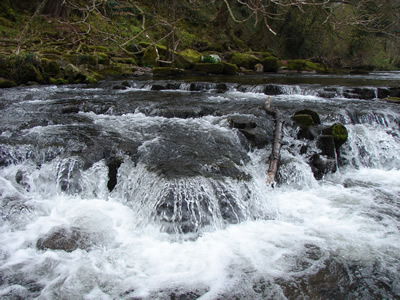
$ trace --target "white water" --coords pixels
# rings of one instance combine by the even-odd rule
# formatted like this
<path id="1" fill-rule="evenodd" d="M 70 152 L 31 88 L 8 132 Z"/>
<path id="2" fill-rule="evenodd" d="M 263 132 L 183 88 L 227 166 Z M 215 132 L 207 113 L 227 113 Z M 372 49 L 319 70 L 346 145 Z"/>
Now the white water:
<path id="1" fill-rule="evenodd" d="M 222 221 L 213 205 L 217 200 L 210 180 L 196 177 L 179 181 L 167 181 L 128 160 L 121 165 L 118 184 L 112 193 L 107 190 L 108 171 L 104 161 L 98 162 L 77 177 L 79 188 L 76 193 L 61 192 L 59 173 L 61 168 L 73 170 L 74 158 L 64 159 L 58 158 L 39 167 L 28 160 L 22 160 L 0 170 L 1 225 L 0 230 L 0 268 L 1 298 L 80 299 L 169 299 L 172 294 L 193 294 L 202 299 L 230 299 L 235 295 L 241 299 L 285 299 L 284 286 L 316 273 L 326 267 L 326 260 L 334 259 L 348 266 L 355 265 L 362 270 L 378 266 L 378 279 L 391 281 L 392 295 L 399 295 L 400 215 L 400 140 L 390 129 L 374 124 L 347 125 L 350 135 L 344 155 L 349 162 L 348 166 L 318 182 L 313 178 L 311 170 L 303 157 L 284 148 L 282 155 L 286 164 L 281 171 L 288 181 L 273 189 L 264 185 L 267 150 L 257 150 L 249 153 L 250 161 L 241 167 L 252 176 L 252 181 L 245 183 L 229 178 L 224 183 L 245 213 L 240 223 L 228 225 Z M 194 206 L 203 200 L 199 190 L 211 199 L 209 206 L 214 220 L 198 234 L 178 235 L 162 232 L 163 224 L 153 217 L 158 198 L 173 183 L 175 188 L 187 192 Z M 135 113 L 118 116 L 98 116 L 88 113 L 99 124 L 106 124 L 126 134 L 140 134 L 136 126 L 151 127 L 153 123 L 183 122 L 200 130 L 229 131 L 214 117 L 207 117 L 201 120 L 184 120 L 147 117 L 140 113 Z M 40 250 L 36 248 L 36 241 L 57 226 L 78 227 L 90 234 L 91 244 L 88 250 L 78 249 L 70 253 L 60 250 Z M 25 173 L 24 184 L 17 183 L 15 178 L 18 171 Z M 251 190 L 250 201 L 243 201 L 244 187 Z M 265 287 L 260 292 L 256 285 L 262 281 Z"/>

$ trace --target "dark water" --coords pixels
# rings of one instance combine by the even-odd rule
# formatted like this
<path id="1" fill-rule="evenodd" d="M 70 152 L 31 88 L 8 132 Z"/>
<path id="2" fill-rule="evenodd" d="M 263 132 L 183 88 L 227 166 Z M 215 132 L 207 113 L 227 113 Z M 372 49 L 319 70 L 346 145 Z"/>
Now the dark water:
<path id="1" fill-rule="evenodd" d="M 400 297 L 399 257 L 400 249 L 400 168 L 399 105 L 377 99 L 381 94 L 398 86 L 400 74 L 394 72 L 359 76 L 298 75 L 187 78 L 180 80 L 135 80 L 104 82 L 97 85 L 35 86 L 0 90 L 0 284 L 1 299 L 304 299 L 391 299 Z M 316 141 L 299 138 L 299 129 L 290 117 L 300 109 L 312 109 L 320 114 L 322 128 L 341 121 L 349 131 L 349 138 L 335 158 L 320 157 L 336 165 L 317 180 L 312 168 L 311 157 L 321 152 Z M 272 106 L 281 110 L 285 117 L 284 136 L 278 186 L 271 188 L 265 184 L 274 126 L 273 120 L 262 108 L 268 93 Z"/>

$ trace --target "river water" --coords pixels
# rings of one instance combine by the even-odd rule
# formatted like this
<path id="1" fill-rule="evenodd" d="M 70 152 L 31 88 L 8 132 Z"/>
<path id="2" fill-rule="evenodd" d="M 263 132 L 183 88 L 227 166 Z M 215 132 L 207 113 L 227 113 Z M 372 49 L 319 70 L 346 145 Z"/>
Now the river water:
<path id="1" fill-rule="evenodd" d="M 399 86 L 400 74 L 393 72 L 351 77 L 308 75 L 187 78 L 180 80 L 143 80 L 109 81 L 94 85 L 35 86 L 0 89 L 0 299 L 376 299 L 400 299 L 400 105 L 377 100 L 380 88 Z M 316 141 L 298 138 L 299 129 L 290 118 L 295 112 L 303 109 L 312 109 L 320 115 L 321 123 L 327 126 L 340 121 L 347 127 L 349 138 L 334 161 L 338 167 L 336 172 L 326 172 L 317 181 L 310 165 L 311 156 L 319 152 Z M 264 92 L 270 94 L 271 106 L 280 110 L 285 117 L 284 134 L 278 184 L 272 187 L 265 184 L 273 132 L 273 120 L 262 109 L 266 96 Z M 355 87 L 376 95 L 364 100 L 351 93 Z"/>

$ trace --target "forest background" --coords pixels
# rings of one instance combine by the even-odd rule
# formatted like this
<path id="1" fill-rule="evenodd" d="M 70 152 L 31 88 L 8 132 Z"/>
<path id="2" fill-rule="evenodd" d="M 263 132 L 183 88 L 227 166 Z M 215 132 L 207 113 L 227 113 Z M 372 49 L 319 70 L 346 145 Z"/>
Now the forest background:
<path id="1" fill-rule="evenodd" d="M 266 71 L 293 69 L 298 71 L 311 70 L 320 72 L 347 71 L 393 70 L 400 68 L 400 3 L 396 0 L 337 0 L 311 0 L 307 1 L 283 0 L 141 0 L 134 1 L 101 0 L 0 0 L 0 78 L 12 85 L 29 82 L 45 82 L 62 83 L 74 81 L 93 82 L 107 74 L 129 74 L 141 67 L 173 67 L 179 69 L 195 69 L 203 56 L 203 63 L 219 63 L 208 55 L 217 54 L 227 65 L 234 65 L 233 74 L 237 68 L 252 70 L 257 63 L 261 63 Z M 219 73 L 215 68 L 210 73 Z"/>

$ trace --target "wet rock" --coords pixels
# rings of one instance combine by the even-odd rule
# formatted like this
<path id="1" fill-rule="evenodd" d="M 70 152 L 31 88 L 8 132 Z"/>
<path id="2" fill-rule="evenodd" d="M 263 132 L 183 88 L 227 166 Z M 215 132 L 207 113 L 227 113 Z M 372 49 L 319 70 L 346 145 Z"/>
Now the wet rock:
<path id="1" fill-rule="evenodd" d="M 79 106 L 67 106 L 62 108 L 62 114 L 68 114 L 75 113 L 79 113 L 80 109 Z"/>
<path id="2" fill-rule="evenodd" d="M 281 86 L 273 84 L 268 84 L 265 86 L 264 93 L 267 95 L 280 95 L 284 93 Z"/>
<path id="3" fill-rule="evenodd" d="M 250 145 L 257 148 L 263 148 L 272 141 L 272 133 L 268 133 L 265 127 L 259 126 L 257 121 L 251 118 L 243 116 L 231 116 L 228 120 L 231 127 L 239 130 L 239 132 L 243 134 Z"/>
<path id="4" fill-rule="evenodd" d="M 108 190 L 111 192 L 115 187 L 117 183 L 117 178 L 118 170 L 121 165 L 123 161 L 123 159 L 119 157 L 113 157 L 109 159 L 107 163 L 108 171 L 108 177 L 109 179 L 107 183 Z"/>
<path id="5" fill-rule="evenodd" d="M 62 250 L 67 252 L 71 252 L 79 248 L 87 250 L 91 247 L 91 242 L 89 238 L 89 234 L 82 232 L 80 228 L 74 227 L 59 226 L 54 228 L 44 236 L 37 241 L 36 247 L 40 250 L 45 250 L 49 249 L 54 250 Z"/>
<path id="6" fill-rule="evenodd" d="M 336 172 L 337 168 L 336 161 L 333 159 L 325 158 L 321 156 L 318 154 L 314 154 L 311 158 L 309 164 L 310 162 L 311 169 L 314 175 L 314 176 L 317 180 L 321 180 L 326 174 Z"/>
<path id="7" fill-rule="evenodd" d="M 297 111 L 294 115 L 294 117 L 298 115 L 307 115 L 311 117 L 313 122 L 314 123 L 306 126 L 314 125 L 317 125 L 321 124 L 320 118 L 317 112 L 314 111 L 309 109 L 302 109 L 304 110 Z"/>
<path id="8" fill-rule="evenodd" d="M 202 91 L 214 89 L 216 88 L 216 85 L 214 83 L 200 82 L 195 82 L 190 84 L 190 91 Z"/>
<path id="9" fill-rule="evenodd" d="M 126 90 L 127 88 L 127 86 L 120 84 L 113 86 L 112 89 L 117 90 Z"/>
<path id="10" fill-rule="evenodd" d="M 335 141 L 333 136 L 331 135 L 319 135 L 317 141 L 317 147 L 321 150 L 321 154 L 333 159 L 335 159 L 335 152 L 336 154 L 335 147 Z"/>
<path id="11" fill-rule="evenodd" d="M 345 143 L 348 139 L 348 132 L 346 128 L 343 124 L 337 123 L 336 123 L 331 126 L 323 131 L 323 133 L 329 135 L 333 136 L 336 148 L 337 149 L 339 149 L 341 145 Z"/>
<path id="12" fill-rule="evenodd" d="M 363 99 L 367 100 L 374 99 L 377 97 L 375 88 L 349 88 L 344 90 L 343 95 L 345 98 L 356 99 Z"/>
<path id="13" fill-rule="evenodd" d="M 297 124 L 302 127 L 307 127 L 315 125 L 315 124 L 311 116 L 307 114 L 295 114 L 292 118 L 292 120 L 296 122 L 296 124 Z"/>

